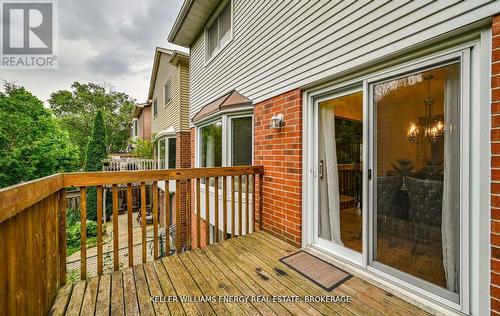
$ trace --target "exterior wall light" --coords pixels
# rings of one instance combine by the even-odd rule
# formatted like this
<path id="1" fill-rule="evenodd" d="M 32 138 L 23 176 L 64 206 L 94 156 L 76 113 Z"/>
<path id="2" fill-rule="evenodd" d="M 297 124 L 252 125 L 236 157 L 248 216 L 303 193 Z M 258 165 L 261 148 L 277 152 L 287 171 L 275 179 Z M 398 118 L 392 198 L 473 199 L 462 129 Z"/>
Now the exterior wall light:
<path id="1" fill-rule="evenodd" d="M 284 118 L 283 114 L 279 113 L 281 114 L 276 115 L 275 113 L 271 119 L 271 128 L 276 129 L 278 129 L 282 127 L 284 123 Z"/>

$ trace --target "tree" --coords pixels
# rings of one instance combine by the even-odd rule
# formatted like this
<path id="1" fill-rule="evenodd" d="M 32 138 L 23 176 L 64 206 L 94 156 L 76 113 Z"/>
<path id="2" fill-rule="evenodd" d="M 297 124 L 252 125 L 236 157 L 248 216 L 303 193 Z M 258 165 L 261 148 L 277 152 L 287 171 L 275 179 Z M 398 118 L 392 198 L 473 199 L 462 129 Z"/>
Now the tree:
<path id="1" fill-rule="evenodd" d="M 98 110 L 94 120 L 91 136 L 87 146 L 84 171 L 102 171 L 102 162 L 107 158 L 106 139 L 106 133 L 102 111 Z M 97 218 L 97 201 L 96 188 L 92 187 L 87 190 L 87 206 L 88 218 L 95 221 Z"/>
<path id="2" fill-rule="evenodd" d="M 106 133 L 104 122 L 103 114 L 99 109 L 95 116 L 90 140 L 89 140 L 86 151 L 85 167 L 84 168 L 85 171 L 102 171 L 102 161 L 107 158 Z"/>
<path id="3" fill-rule="evenodd" d="M 43 103 L 24 88 L 10 83 L 4 83 L 4 93 L 0 92 L 0 140 L 0 187 L 3 187 L 65 171 L 74 171 L 78 169 L 79 153 L 78 148 L 71 143 L 67 132 L 63 131 L 50 110 L 44 108 Z"/>
<path id="4" fill-rule="evenodd" d="M 72 91 L 62 90 L 52 93 L 49 102 L 51 108 L 60 121 L 63 128 L 67 130 L 71 139 L 79 148 L 81 152 L 84 152 L 89 139 L 88 131 L 92 129 L 92 123 L 95 113 L 99 110 L 103 111 L 104 119 L 104 124 L 107 130 L 106 147 L 108 152 L 118 152 L 127 148 L 127 142 L 129 135 L 129 123 L 132 119 L 132 112 L 135 101 L 131 97 L 124 93 L 114 91 L 109 87 L 104 84 L 98 84 L 92 83 L 84 84 L 76 82 L 71 85 Z M 83 154 L 80 163 L 84 164 Z"/>

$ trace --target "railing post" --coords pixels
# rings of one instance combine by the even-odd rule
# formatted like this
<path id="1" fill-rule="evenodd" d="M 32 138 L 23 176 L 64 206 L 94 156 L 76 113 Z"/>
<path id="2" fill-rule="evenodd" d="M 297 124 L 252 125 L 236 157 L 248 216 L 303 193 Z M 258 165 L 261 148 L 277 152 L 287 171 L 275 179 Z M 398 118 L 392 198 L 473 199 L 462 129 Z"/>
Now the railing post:
<path id="1" fill-rule="evenodd" d="M 181 197 L 180 184 L 180 180 L 176 180 L 176 193 L 175 191 L 176 197 L 175 201 L 176 205 L 176 210 L 175 214 L 176 218 L 176 252 L 181 252 L 182 246 L 182 228 L 181 205 Z"/>
<path id="2" fill-rule="evenodd" d="M 59 285 L 62 286 L 66 284 L 66 257 L 67 253 L 66 244 L 66 210 L 67 206 L 66 197 L 66 191 L 64 188 L 58 192 L 60 192 L 59 208 L 58 217 L 58 243 L 59 265 Z"/>
<path id="3" fill-rule="evenodd" d="M 86 229 L 87 209 L 86 187 L 80 187 L 80 231 L 81 239 L 80 259 L 81 265 L 80 276 L 82 280 L 86 279 L 87 258 L 86 257 L 86 241 L 87 233 Z"/>

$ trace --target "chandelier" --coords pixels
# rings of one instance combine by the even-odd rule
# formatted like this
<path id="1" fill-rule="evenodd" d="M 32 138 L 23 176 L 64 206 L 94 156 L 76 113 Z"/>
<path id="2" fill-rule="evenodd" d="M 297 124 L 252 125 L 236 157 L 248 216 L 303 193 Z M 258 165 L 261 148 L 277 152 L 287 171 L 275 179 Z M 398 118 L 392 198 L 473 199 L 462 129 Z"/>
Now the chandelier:
<path id="1" fill-rule="evenodd" d="M 433 112 L 434 98 L 431 96 L 430 89 L 431 80 L 435 78 L 432 74 L 424 77 L 427 82 L 428 87 L 428 94 L 424 101 L 426 112 L 425 116 L 419 123 L 411 122 L 407 130 L 407 137 L 409 142 L 413 144 L 417 143 L 422 132 L 423 136 L 428 138 L 431 143 L 436 143 L 441 140 L 444 133 L 444 124 L 441 120 L 434 117 Z"/>

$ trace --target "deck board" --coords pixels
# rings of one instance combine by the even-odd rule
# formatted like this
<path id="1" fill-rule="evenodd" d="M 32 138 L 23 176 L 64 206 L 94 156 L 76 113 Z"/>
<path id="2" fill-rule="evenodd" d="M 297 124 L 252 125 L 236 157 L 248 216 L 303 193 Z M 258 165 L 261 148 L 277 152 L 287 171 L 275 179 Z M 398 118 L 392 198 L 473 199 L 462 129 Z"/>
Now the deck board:
<path id="1" fill-rule="evenodd" d="M 151 296 L 164 296 L 159 282 L 152 262 L 147 262 L 149 263 L 144 264 L 144 269 L 147 281 L 149 287 L 149 291 Z M 158 303 L 153 305 L 156 315 L 170 315 L 170 313 L 167 304 L 162 303 Z"/>
<path id="2" fill-rule="evenodd" d="M 123 277 L 121 271 L 116 271 L 112 273 L 111 291 L 112 295 L 111 296 L 111 315 L 124 315 L 125 313 L 124 307 L 123 284 Z"/>
<path id="3" fill-rule="evenodd" d="M 100 277 L 99 286 L 97 297 L 95 313 L 97 315 L 105 315 L 109 314 L 110 306 L 110 299 L 111 295 L 110 290 L 111 274 L 105 274 Z"/>
<path id="4" fill-rule="evenodd" d="M 353 277 L 329 293 L 279 261 L 279 259 L 294 252 L 298 249 L 264 232 L 257 232 L 244 236 L 235 238 L 213 245 L 164 258 L 76 283 L 74 286 L 68 285 L 60 290 L 52 307 L 51 315 L 78 315 L 82 314 L 115 315 L 260 315 L 344 315 L 349 316 L 372 315 L 429 315 L 422 310 L 357 277 Z M 352 297 L 352 303 L 288 302 L 258 301 L 242 301 L 227 303 L 212 300 L 200 302 L 199 297 L 268 297 L 273 295 L 317 296 L 330 295 L 348 295 Z M 152 303 L 151 296 L 176 299 Z M 199 299 L 194 301 L 184 301 L 188 297 Z"/>
<path id="5" fill-rule="evenodd" d="M 89 315 L 93 315 L 95 314 L 95 310 L 98 290 L 99 282 L 99 278 L 91 278 L 87 283 L 87 285 L 82 304 L 80 315 L 85 316 Z"/>
<path id="6" fill-rule="evenodd" d="M 133 268 L 130 267 L 123 270 L 123 288 L 125 308 L 127 315 L 139 315 L 139 308 L 137 298 L 137 293 L 134 278 Z"/>

